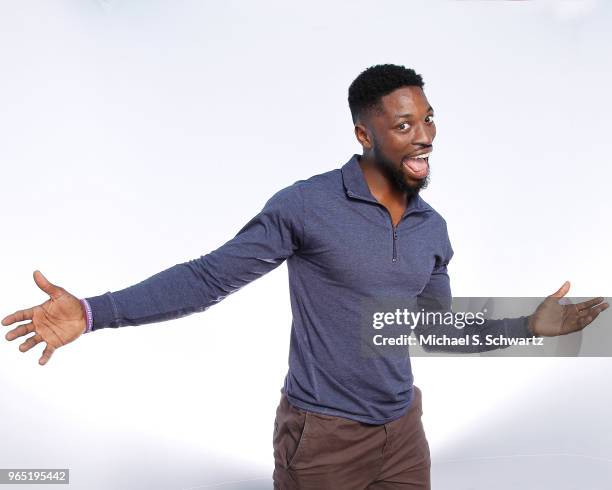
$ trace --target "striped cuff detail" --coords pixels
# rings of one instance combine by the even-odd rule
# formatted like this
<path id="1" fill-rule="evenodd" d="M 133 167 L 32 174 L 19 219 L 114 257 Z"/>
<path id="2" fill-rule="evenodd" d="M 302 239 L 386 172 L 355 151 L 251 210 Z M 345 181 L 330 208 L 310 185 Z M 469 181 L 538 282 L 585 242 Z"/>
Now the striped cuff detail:
<path id="1" fill-rule="evenodd" d="M 89 304 L 86 299 L 81 299 L 80 301 L 86 313 L 86 326 L 83 332 L 83 333 L 87 333 L 91 332 L 93 324 L 93 317 L 90 305 Z"/>

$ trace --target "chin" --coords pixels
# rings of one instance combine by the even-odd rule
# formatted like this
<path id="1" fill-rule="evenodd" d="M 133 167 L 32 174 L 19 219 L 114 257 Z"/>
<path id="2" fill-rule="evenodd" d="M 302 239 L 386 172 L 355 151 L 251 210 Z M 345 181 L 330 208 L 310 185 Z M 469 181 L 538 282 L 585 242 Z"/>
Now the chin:
<path id="1" fill-rule="evenodd" d="M 426 188 L 429 183 L 429 174 L 424 177 L 420 179 L 415 179 L 408 177 L 405 178 L 404 181 L 405 190 L 416 194 L 422 189 Z"/>

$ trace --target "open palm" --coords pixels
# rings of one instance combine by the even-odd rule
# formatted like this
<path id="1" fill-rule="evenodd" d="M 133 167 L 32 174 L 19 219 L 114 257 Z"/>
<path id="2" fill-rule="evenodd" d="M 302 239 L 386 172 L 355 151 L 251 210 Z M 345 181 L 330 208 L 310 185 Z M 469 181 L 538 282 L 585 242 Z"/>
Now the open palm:
<path id="1" fill-rule="evenodd" d="M 542 336 L 553 336 L 564 335 L 581 330 L 594 321 L 601 312 L 608 308 L 609 304 L 605 302 L 603 297 L 599 297 L 575 304 L 560 304 L 559 299 L 565 296 L 570 288 L 570 284 L 567 280 L 559 290 L 546 298 L 529 318 L 529 328 L 534 334 Z"/>
<path id="2" fill-rule="evenodd" d="M 26 339 L 18 348 L 24 353 L 41 342 L 45 342 L 46 346 L 39 361 L 40 366 L 46 364 L 56 349 L 65 345 L 78 338 L 84 331 L 86 324 L 86 317 L 79 299 L 69 293 L 64 289 L 49 282 L 40 271 L 35 271 L 33 276 L 37 286 L 50 296 L 50 299 L 40 305 L 18 311 L 5 317 L 1 322 L 4 326 L 30 319 L 29 323 L 22 324 L 7 333 L 5 338 L 10 341 L 34 332 L 35 334 Z"/>

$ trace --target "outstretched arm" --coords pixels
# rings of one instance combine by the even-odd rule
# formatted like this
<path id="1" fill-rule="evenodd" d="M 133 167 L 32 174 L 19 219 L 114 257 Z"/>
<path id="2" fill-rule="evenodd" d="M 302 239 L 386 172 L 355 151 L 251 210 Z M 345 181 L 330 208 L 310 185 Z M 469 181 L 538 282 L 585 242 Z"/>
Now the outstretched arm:
<path id="1" fill-rule="evenodd" d="M 445 336 L 449 338 L 470 338 L 477 333 L 481 340 L 486 336 L 509 338 L 526 338 L 536 336 L 555 336 L 568 334 L 582 329 L 594 321 L 597 316 L 609 306 L 602 297 L 595 298 L 576 304 L 560 304 L 559 299 L 566 295 L 571 285 L 566 281 L 559 290 L 544 299 L 533 314 L 515 318 L 493 319 L 485 319 L 482 324 L 466 325 L 460 328 L 450 324 L 435 323 L 429 326 L 419 325 L 414 330 L 415 334 L 422 335 L 432 334 Z M 446 233 L 445 253 L 439 257 L 427 285 L 419 297 L 418 302 L 426 311 L 452 312 L 452 298 L 447 266 L 454 254 Z M 422 346 L 427 351 L 470 352 L 480 352 L 509 347 L 506 343 L 501 344 L 481 342 L 462 345 Z"/>
<path id="2" fill-rule="evenodd" d="M 508 338 L 522 338 L 531 337 L 535 334 L 529 329 L 529 316 L 522 316 L 515 318 L 493 319 L 484 319 L 482 324 L 465 325 L 459 328 L 453 324 L 437 322 L 426 325 L 420 324 L 414 328 L 415 335 L 428 335 L 445 336 L 452 339 L 469 338 L 477 333 L 482 340 L 487 334 L 495 337 L 502 336 Z M 427 312 L 448 312 L 454 316 L 452 309 L 452 297 L 449 277 L 447 267 L 454 254 L 445 225 L 443 236 L 444 241 L 443 252 L 436 257 L 436 262 L 428 283 L 417 299 L 417 304 Z M 471 343 L 466 345 L 447 345 L 433 346 L 424 344 L 423 348 L 427 351 L 441 351 L 471 353 L 504 348 L 498 345 L 483 343 L 477 344 Z"/>
<path id="3" fill-rule="evenodd" d="M 254 280 L 277 267 L 300 248 L 303 242 L 303 204 L 300 180 L 274 194 L 259 213 L 243 226 L 233 238 L 215 250 L 197 259 L 175 265 L 137 284 L 121 290 L 79 300 L 63 288 L 49 282 L 40 271 L 34 271 L 34 279 L 38 287 L 49 295 L 49 299 L 40 305 L 16 311 L 2 319 L 3 326 L 30 320 L 13 328 L 4 338 L 11 341 L 32 333 L 18 348 L 24 353 L 42 341 L 47 345 L 38 363 L 42 365 L 46 364 L 55 350 L 75 340 L 85 332 L 102 328 L 144 324 L 174 319 L 204 310 Z"/>
<path id="4" fill-rule="evenodd" d="M 266 203 L 262 210 L 240 229 L 233 238 L 215 250 L 199 258 L 175 265 L 137 284 L 115 292 L 107 292 L 101 295 L 85 298 L 91 307 L 93 319 L 92 331 L 102 328 L 146 324 L 174 319 L 205 310 L 239 289 L 277 267 L 300 247 L 303 239 L 303 202 L 299 181 L 274 194 Z"/>

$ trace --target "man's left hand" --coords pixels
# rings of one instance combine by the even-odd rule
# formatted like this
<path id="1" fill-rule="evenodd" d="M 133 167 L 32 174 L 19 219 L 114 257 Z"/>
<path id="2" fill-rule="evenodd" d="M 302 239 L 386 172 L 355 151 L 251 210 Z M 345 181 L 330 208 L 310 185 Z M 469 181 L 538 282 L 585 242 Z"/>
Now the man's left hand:
<path id="1" fill-rule="evenodd" d="M 559 290 L 546 298 L 529 318 L 528 325 L 530 330 L 534 335 L 541 336 L 553 336 L 564 335 L 581 330 L 594 321 L 601 312 L 608 308 L 609 304 L 603 301 L 604 297 L 597 297 L 581 303 L 573 304 L 559 304 L 559 299 L 565 296 L 570 288 L 570 284 L 567 280 Z"/>

